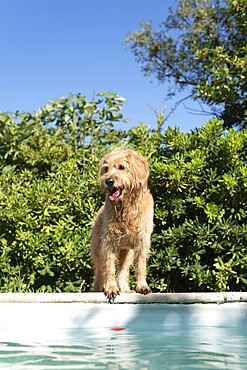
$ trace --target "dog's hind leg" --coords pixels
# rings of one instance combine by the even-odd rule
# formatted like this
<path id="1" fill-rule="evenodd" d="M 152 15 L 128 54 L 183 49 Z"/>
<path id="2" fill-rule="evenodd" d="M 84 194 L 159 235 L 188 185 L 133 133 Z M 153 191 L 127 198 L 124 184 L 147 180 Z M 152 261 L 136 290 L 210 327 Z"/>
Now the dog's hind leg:
<path id="1" fill-rule="evenodd" d="M 91 236 L 90 253 L 94 268 L 95 272 L 94 284 L 92 290 L 96 292 L 101 292 L 103 288 L 104 280 L 103 265 L 103 261 L 101 253 L 102 245 L 101 235 L 102 235 L 103 212 L 104 207 L 101 207 L 94 221 L 92 228 Z"/>
<path id="2" fill-rule="evenodd" d="M 104 281 L 104 277 L 102 269 L 102 262 L 100 256 L 94 256 L 93 260 L 95 269 L 95 276 L 93 288 L 92 290 L 95 292 L 101 292 L 102 290 Z"/>
<path id="3" fill-rule="evenodd" d="M 133 254 L 133 249 L 124 249 L 120 251 L 119 259 L 118 272 L 117 279 L 118 285 L 119 287 L 121 292 L 131 292 L 129 284 L 129 269 L 131 265 L 133 262 L 133 258 L 134 252 Z"/>

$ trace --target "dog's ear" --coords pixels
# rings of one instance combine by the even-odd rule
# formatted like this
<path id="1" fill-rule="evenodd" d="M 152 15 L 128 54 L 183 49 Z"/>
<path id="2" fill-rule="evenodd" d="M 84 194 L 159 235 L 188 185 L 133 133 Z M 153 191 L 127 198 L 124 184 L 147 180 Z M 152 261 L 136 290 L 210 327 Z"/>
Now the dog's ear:
<path id="1" fill-rule="evenodd" d="M 144 189 L 148 187 L 149 167 L 148 161 L 141 155 L 135 151 L 129 150 L 128 156 L 128 160 L 130 164 L 130 169 L 134 178 L 135 178 L 138 185 Z"/>

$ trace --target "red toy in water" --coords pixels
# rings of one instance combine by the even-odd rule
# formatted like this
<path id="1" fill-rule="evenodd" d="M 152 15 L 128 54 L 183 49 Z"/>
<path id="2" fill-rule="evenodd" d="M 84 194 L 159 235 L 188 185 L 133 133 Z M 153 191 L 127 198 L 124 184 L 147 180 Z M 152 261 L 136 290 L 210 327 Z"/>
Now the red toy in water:
<path id="1" fill-rule="evenodd" d="M 114 328 L 110 328 L 110 330 L 117 331 L 121 331 L 127 329 L 123 327 L 112 327 Z"/>

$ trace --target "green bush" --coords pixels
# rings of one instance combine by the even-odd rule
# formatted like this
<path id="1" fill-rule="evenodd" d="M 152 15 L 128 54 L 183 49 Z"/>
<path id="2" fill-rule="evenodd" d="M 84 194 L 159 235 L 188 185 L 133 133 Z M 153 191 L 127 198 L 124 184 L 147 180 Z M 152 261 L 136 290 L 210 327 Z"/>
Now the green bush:
<path id="1" fill-rule="evenodd" d="M 60 99 L 47 105 L 34 114 L 25 113 L 0 116 L 0 227 L 0 292 L 37 291 L 78 291 L 81 285 L 83 290 L 89 289 L 92 277 L 92 270 L 89 258 L 89 246 L 90 228 L 96 211 L 99 207 L 101 199 L 98 190 L 98 162 L 111 141 L 117 142 L 125 137 L 123 132 L 115 130 L 113 123 L 122 120 L 120 112 L 124 99 L 113 93 L 100 93 L 93 102 L 88 102 L 85 97 L 78 95 Z"/>
<path id="2" fill-rule="evenodd" d="M 153 243 L 154 247 L 151 259 L 150 272 L 151 285 L 155 289 L 174 291 L 201 291 L 246 290 L 247 278 L 247 177 L 246 159 L 247 155 L 247 135 L 245 131 L 239 132 L 232 129 L 224 131 L 223 122 L 216 120 L 211 120 L 204 127 L 186 135 L 177 129 L 168 128 L 161 137 L 158 152 L 151 157 L 151 187 L 155 200 L 155 232 L 153 236 Z"/>
<path id="3" fill-rule="evenodd" d="M 246 165 L 247 131 L 224 130 L 222 121 L 211 120 L 202 128 L 186 134 L 175 128 L 162 129 L 163 113 L 158 117 L 157 129 L 153 130 L 141 123 L 127 132 L 116 129 L 115 124 L 122 120 L 121 110 L 124 99 L 113 93 L 100 93 L 89 103 L 84 96 L 77 95 L 51 102 L 35 113 L 1 114 L 0 120 L 0 292 L 42 291 L 49 292 L 58 291 L 76 292 L 81 288 L 88 291 L 92 283 L 93 274 L 89 254 L 90 227 L 95 214 L 103 200 L 98 189 L 98 164 L 101 156 L 113 147 L 120 145 L 130 147 L 143 153 L 150 160 L 150 188 L 155 200 L 155 226 L 152 238 L 152 247 L 148 268 L 148 279 L 153 291 L 197 291 L 246 290 L 247 286 L 247 169 Z"/>

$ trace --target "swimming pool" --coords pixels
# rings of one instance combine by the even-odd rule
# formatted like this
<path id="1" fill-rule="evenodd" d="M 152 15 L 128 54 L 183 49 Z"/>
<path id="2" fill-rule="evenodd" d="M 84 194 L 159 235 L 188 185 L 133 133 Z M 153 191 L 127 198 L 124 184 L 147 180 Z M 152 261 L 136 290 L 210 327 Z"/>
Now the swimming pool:
<path id="1" fill-rule="evenodd" d="M 0 368 L 24 369 L 130 369 L 247 369 L 247 297 L 244 293 L 193 295 L 163 294 L 144 297 L 136 294 L 121 295 L 114 304 L 105 303 L 104 294 L 60 294 L 0 295 Z"/>

